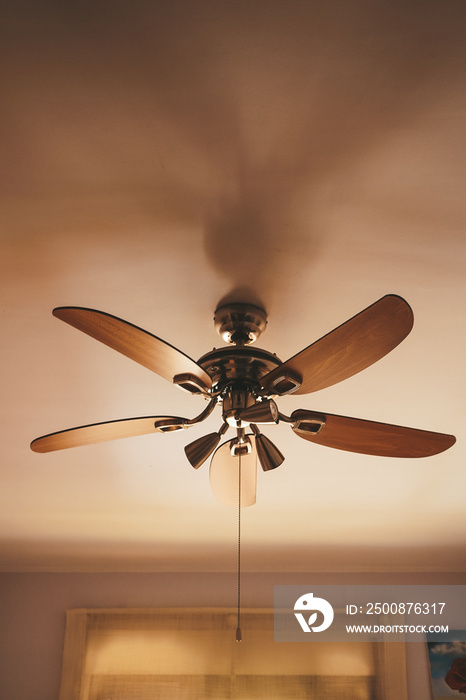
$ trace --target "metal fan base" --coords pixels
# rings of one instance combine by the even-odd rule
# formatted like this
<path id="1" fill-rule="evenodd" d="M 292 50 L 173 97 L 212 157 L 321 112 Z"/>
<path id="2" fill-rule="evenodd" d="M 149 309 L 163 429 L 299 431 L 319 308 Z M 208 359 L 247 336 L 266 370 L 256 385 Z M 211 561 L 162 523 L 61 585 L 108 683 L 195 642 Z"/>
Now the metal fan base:
<path id="1" fill-rule="evenodd" d="M 233 303 L 217 308 L 214 317 L 214 324 L 217 331 L 224 341 L 230 344 L 238 345 L 242 346 L 251 344 L 257 340 L 265 329 L 267 324 L 267 316 L 265 311 L 261 308 L 251 304 L 243 303 Z"/>

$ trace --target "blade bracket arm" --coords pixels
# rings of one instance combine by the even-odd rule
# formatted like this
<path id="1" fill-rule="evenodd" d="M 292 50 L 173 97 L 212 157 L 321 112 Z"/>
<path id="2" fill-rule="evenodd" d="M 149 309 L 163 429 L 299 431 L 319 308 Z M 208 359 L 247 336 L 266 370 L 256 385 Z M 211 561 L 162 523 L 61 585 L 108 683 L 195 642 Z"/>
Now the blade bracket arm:
<path id="1" fill-rule="evenodd" d="M 262 386 L 269 395 L 277 395 L 282 396 L 294 393 L 300 389 L 303 381 L 301 375 L 297 372 L 287 368 L 282 370 L 279 367 L 275 372 L 275 376 L 272 376 L 269 381 Z"/>
<path id="2" fill-rule="evenodd" d="M 174 376 L 173 379 L 173 383 L 182 390 L 194 395 L 200 395 L 209 396 L 209 387 L 198 377 L 190 373 L 182 373 Z"/>
<path id="3" fill-rule="evenodd" d="M 187 427 L 201 422 L 207 418 L 212 413 L 216 406 L 218 402 L 216 396 L 211 398 L 208 404 L 204 410 L 200 414 L 194 418 L 186 420 Z"/>
<path id="4" fill-rule="evenodd" d="M 326 424 L 326 414 L 300 409 L 293 411 L 290 417 L 293 431 L 299 434 L 307 436 L 316 436 L 322 432 Z"/>
<path id="5" fill-rule="evenodd" d="M 206 408 L 197 416 L 191 419 L 178 417 L 162 418 L 154 421 L 154 429 L 158 432 L 172 432 L 182 430 L 205 420 L 213 411 L 217 403 L 216 398 L 212 398 Z"/>

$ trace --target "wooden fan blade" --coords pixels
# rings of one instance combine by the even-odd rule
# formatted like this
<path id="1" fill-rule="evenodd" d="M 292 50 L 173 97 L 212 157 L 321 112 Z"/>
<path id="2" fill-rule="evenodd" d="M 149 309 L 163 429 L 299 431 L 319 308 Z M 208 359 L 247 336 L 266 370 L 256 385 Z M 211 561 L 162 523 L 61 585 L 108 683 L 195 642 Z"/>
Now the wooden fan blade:
<path id="1" fill-rule="evenodd" d="M 280 378 L 288 375 L 300 378 L 302 383 L 293 393 L 300 394 L 314 392 L 337 383 L 359 372 L 377 361 L 394 349 L 409 333 L 413 325 L 413 314 L 409 305 L 401 297 L 394 295 L 387 295 L 382 298 L 264 376 L 261 381 L 264 389 L 279 394 L 287 391 L 280 391 Z M 287 387 L 287 380 L 284 379 L 282 386 Z"/>
<path id="2" fill-rule="evenodd" d="M 149 416 L 98 423 L 68 429 L 49 434 L 35 439 L 30 446 L 33 451 L 42 453 L 108 441 L 158 432 L 168 432 L 187 427 L 187 419 L 170 416 Z"/>
<path id="3" fill-rule="evenodd" d="M 292 427 L 295 433 L 306 440 L 334 448 L 369 455 L 410 458 L 414 458 L 430 456 L 443 452 L 456 442 L 456 438 L 452 435 L 354 418 L 302 410 L 293 412 L 291 416 L 295 423 Z M 314 426 L 318 426 L 320 422 L 324 424 L 318 432 L 313 432 Z"/>
<path id="4" fill-rule="evenodd" d="M 177 375 L 192 375 L 197 378 L 206 391 L 212 386 L 211 378 L 196 362 L 176 348 L 163 340 L 138 327 L 114 316 L 100 311 L 78 307 L 59 307 L 53 310 L 53 315 L 142 365 L 170 381 Z"/>

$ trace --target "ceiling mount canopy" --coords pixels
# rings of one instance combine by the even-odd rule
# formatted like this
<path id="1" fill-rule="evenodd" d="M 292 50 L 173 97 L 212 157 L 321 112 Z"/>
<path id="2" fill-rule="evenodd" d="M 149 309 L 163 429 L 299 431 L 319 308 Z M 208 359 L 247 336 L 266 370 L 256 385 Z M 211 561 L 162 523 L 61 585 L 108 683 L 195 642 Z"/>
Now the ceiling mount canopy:
<path id="1" fill-rule="evenodd" d="M 225 342 L 236 345 L 248 345 L 255 342 L 260 336 L 266 328 L 267 322 L 266 312 L 261 308 L 255 305 L 243 303 L 232 303 L 217 308 L 214 315 L 214 325 L 217 331 Z"/>
<path id="2" fill-rule="evenodd" d="M 451 435 L 297 408 L 289 417 L 279 411 L 279 397 L 288 394 L 306 394 L 331 386 L 352 376 L 384 357 L 408 335 L 413 325 L 412 310 L 405 300 L 396 295 L 387 295 L 282 363 L 274 353 L 251 346 L 267 327 L 267 317 L 264 310 L 252 304 L 228 304 L 217 309 L 214 316 L 215 327 L 228 346 L 210 351 L 195 361 L 170 344 L 136 326 L 104 312 L 80 307 L 60 307 L 53 310 L 55 316 L 144 366 L 192 394 L 208 400 L 208 406 L 195 417 L 153 416 L 118 420 L 82 426 L 49 434 L 36 439 L 30 445 L 35 452 L 45 452 L 156 432 L 183 430 L 204 421 L 219 406 L 223 420 L 218 431 L 196 439 L 184 448 L 190 465 L 197 469 L 213 454 L 210 473 L 213 490 L 223 503 L 228 500 L 224 476 L 240 453 L 249 474 L 255 473 L 257 458 L 264 472 L 273 470 L 285 460 L 279 449 L 257 427 L 287 422 L 295 434 L 308 441 L 347 451 L 370 455 L 411 458 L 431 456 L 452 447 L 456 439 Z M 250 475 L 244 482 L 250 490 L 244 494 L 243 505 L 255 503 L 256 480 Z M 236 433 L 235 437 L 220 445 L 221 438 L 231 427 Z"/>

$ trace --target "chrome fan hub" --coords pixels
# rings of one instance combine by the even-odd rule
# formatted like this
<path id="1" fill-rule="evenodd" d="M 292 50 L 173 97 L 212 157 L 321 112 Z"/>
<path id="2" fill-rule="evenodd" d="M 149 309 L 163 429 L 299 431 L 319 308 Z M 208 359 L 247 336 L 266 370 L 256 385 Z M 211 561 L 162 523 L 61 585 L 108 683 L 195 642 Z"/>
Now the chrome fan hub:
<path id="1" fill-rule="evenodd" d="M 210 351 L 199 359 L 198 363 L 212 379 L 212 393 L 222 394 L 226 388 L 234 383 L 240 383 L 249 387 L 254 391 L 260 392 L 261 378 L 281 364 L 281 360 L 274 354 L 258 348 L 230 346 Z"/>

